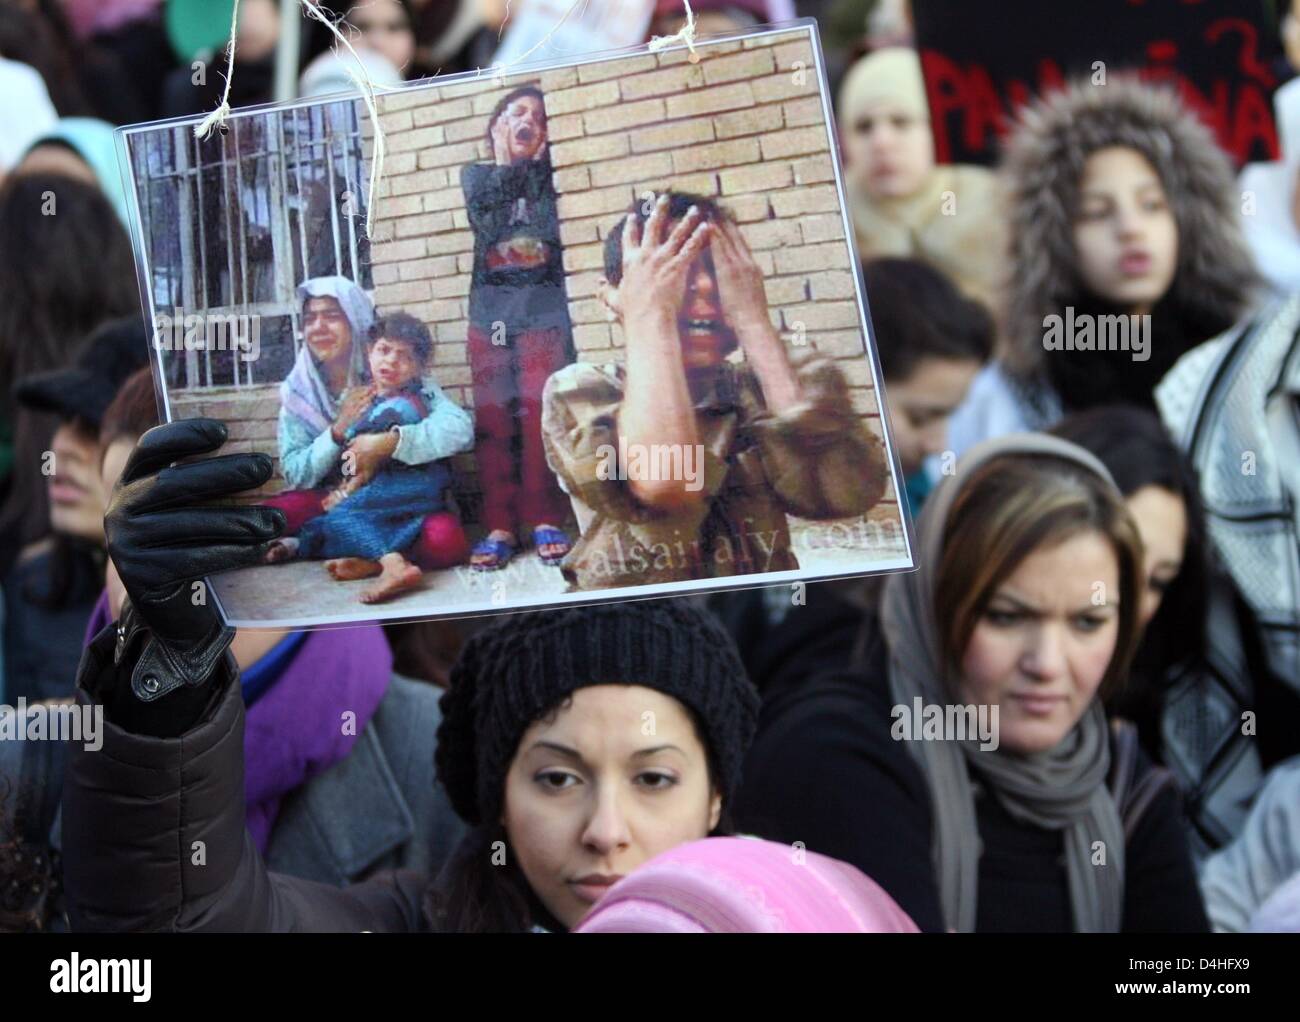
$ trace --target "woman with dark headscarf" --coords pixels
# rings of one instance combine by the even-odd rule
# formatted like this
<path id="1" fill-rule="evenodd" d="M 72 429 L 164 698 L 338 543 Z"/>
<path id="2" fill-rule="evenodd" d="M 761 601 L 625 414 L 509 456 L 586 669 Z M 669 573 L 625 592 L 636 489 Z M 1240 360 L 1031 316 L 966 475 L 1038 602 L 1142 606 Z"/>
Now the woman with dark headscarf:
<path id="1" fill-rule="evenodd" d="M 1106 471 L 1093 456 L 1056 438 L 1019 434 L 972 450 L 928 500 L 919 524 L 919 571 L 890 577 L 878 618 L 866 621 L 865 653 L 857 668 L 768 692 L 737 812 L 739 824 L 853 863 L 882 885 L 924 930 L 1089 932 L 1205 930 L 1207 925 L 1190 860 L 1176 791 L 1135 752 L 1135 741 L 1107 725 L 1100 698 L 1123 684 L 1137 638 L 1141 545 L 1135 527 Z"/>

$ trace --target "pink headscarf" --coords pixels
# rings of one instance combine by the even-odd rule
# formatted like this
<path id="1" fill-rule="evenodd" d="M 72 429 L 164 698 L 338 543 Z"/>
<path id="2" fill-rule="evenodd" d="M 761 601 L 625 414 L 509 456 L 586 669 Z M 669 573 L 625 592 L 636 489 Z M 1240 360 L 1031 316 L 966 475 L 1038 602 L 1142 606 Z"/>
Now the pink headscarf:
<path id="1" fill-rule="evenodd" d="M 642 932 L 707 933 L 919 932 L 917 926 L 882 888 L 854 867 L 834 859 L 783 844 L 750 838 L 713 837 L 681 845 L 652 859 L 612 887 L 573 932 L 585 933 Z"/>

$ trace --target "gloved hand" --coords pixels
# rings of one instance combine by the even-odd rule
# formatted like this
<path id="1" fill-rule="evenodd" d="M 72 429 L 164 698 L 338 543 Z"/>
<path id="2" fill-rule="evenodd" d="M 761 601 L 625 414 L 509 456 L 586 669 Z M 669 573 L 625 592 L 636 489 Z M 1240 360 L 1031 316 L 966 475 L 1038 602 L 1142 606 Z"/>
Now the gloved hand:
<path id="1" fill-rule="evenodd" d="M 232 641 L 234 630 L 224 625 L 209 593 L 195 589 L 194 582 L 207 575 L 261 563 L 270 542 L 285 530 L 283 511 L 258 506 L 209 506 L 213 502 L 265 483 L 274 470 L 270 457 L 259 453 L 233 454 L 176 465 L 178 459 L 213 452 L 225 442 L 228 429 L 218 420 L 198 418 L 173 422 L 150 429 L 140 438 L 115 487 L 104 520 L 108 551 L 128 595 L 119 623 L 115 661 L 119 662 L 144 634 L 144 646 L 132 674 L 132 691 L 138 700 L 152 702 L 182 684 L 197 686 L 210 676 Z"/>

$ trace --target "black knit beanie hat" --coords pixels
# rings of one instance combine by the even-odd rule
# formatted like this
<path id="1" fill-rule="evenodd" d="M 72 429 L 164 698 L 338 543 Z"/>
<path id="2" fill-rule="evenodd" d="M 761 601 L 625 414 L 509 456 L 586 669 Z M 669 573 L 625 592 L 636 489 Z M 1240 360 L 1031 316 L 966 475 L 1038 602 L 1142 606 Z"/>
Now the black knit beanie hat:
<path id="1" fill-rule="evenodd" d="M 737 786 L 742 762 L 756 730 L 759 698 L 742 665 L 732 639 L 712 615 L 680 599 L 658 599 L 559 609 L 514 616 L 496 621 L 469 639 L 451 672 L 450 687 L 441 699 L 442 721 L 437 734 L 436 771 L 458 815 L 472 825 L 496 819 L 500 814 L 506 774 L 524 732 L 581 687 L 615 683 L 640 685 L 670 695 L 695 712 L 705 732 L 703 738 L 717 776 L 713 779 L 726 804 Z"/>

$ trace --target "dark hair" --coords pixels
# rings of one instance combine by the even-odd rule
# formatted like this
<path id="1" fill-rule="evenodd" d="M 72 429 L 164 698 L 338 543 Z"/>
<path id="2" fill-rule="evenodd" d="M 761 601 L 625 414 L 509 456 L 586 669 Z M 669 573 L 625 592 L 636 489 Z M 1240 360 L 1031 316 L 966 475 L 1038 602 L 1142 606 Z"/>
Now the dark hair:
<path id="1" fill-rule="evenodd" d="M 113 208 L 97 186 L 54 174 L 23 174 L 9 177 L 0 188 L 0 367 L 0 380 L 10 381 L 71 365 L 88 335 L 99 323 L 138 311 L 139 303 L 133 256 L 128 237 Z M 13 446 L 16 456 L 0 512 L 0 575 L 6 573 L 19 549 L 49 533 L 47 484 L 40 470 L 40 452 L 46 450 L 60 422 L 59 416 L 19 406 L 13 413 Z M 57 215 L 46 215 L 46 193 L 53 193 Z"/>
<path id="2" fill-rule="evenodd" d="M 123 438 L 136 439 L 160 423 L 151 370 L 146 366 L 136 371 L 123 382 L 105 412 L 100 426 L 99 437 L 101 446 L 105 448 L 116 440 Z"/>
<path id="3" fill-rule="evenodd" d="M 485 134 L 489 155 L 493 150 L 493 144 L 492 131 L 494 124 L 511 102 L 524 96 L 534 96 L 542 105 L 543 118 L 545 118 L 545 97 L 540 87 L 533 85 L 525 85 L 517 88 L 508 93 L 495 105 L 487 123 Z"/>
<path id="4" fill-rule="evenodd" d="M 477 825 L 462 838 L 436 883 L 429 884 L 425 889 L 424 908 L 427 923 L 435 931 L 445 933 L 527 933 L 536 922 L 550 929 L 562 929 L 536 897 L 515 861 L 515 855 L 509 850 L 504 828 L 496 822 Z M 504 852 L 503 861 L 497 859 Z"/>
<path id="5" fill-rule="evenodd" d="M 93 173 L 93 171 L 84 153 L 70 142 L 60 138 L 43 138 L 32 144 L 25 155 L 29 155 L 40 150 L 58 149 L 65 154 L 70 154 Z"/>
<path id="6" fill-rule="evenodd" d="M 427 364 L 432 351 L 433 341 L 426 325 L 419 319 L 405 312 L 395 312 L 379 319 L 371 326 L 366 343 L 367 351 L 380 339 L 406 344 L 411 347 L 417 359 L 422 366 Z"/>
<path id="7" fill-rule="evenodd" d="M 90 115 L 92 111 L 79 83 L 72 61 L 74 52 L 60 30 L 66 30 L 66 24 L 60 24 L 61 14 L 56 5 L 39 5 L 46 9 L 30 12 L 12 3 L 0 3 L 0 56 L 25 64 L 40 74 L 52 104 L 61 117 Z"/>
<path id="8" fill-rule="evenodd" d="M 604 264 L 605 276 L 611 285 L 617 286 L 621 280 L 623 263 L 622 237 L 625 224 L 629 217 L 635 217 L 639 224 L 644 224 L 653 210 L 653 205 L 639 198 L 631 208 L 609 231 L 605 238 L 604 251 Z M 668 216 L 671 222 L 684 218 L 691 206 L 697 206 L 703 219 L 709 222 L 727 222 L 732 219 L 730 213 L 715 200 L 690 193 L 667 190 L 659 194 L 669 196 Z M 647 205 L 651 206 L 650 212 L 645 209 Z"/>
<path id="9" fill-rule="evenodd" d="M 465 629 L 461 620 L 443 620 L 439 621 L 389 622 L 384 624 L 383 628 L 393 654 L 393 671 L 406 677 L 424 681 L 443 689 L 448 687 L 451 669 L 465 641 Z"/>
<path id="10" fill-rule="evenodd" d="M 427 925 L 439 933 L 527 933 L 535 924 L 556 933 L 566 928 L 550 913 L 532 890 L 509 849 L 504 828 L 498 823 L 485 823 L 472 828 L 460 842 L 437 880 L 426 887 L 423 904 Z M 728 811 L 724 806 L 718 824 L 708 836 L 731 836 L 733 831 Z M 504 851 L 504 862 L 495 865 L 493 857 Z"/>
<path id="11" fill-rule="evenodd" d="M 877 350 L 885 380 L 905 381 L 925 358 L 986 362 L 992 354 L 995 333 L 992 317 L 980 302 L 964 296 L 943 273 L 918 260 L 899 258 L 881 258 L 864 262 L 863 276 Z"/>
<path id="12" fill-rule="evenodd" d="M 1112 707 L 1144 728 L 1154 724 L 1162 695 L 1163 677 L 1172 664 L 1202 661 L 1206 655 L 1207 607 L 1206 592 L 1209 574 L 1209 554 L 1204 510 L 1194 469 L 1154 413 L 1133 406 L 1113 405 L 1074 414 L 1056 425 L 1050 432 L 1093 453 L 1104 464 L 1125 498 L 1150 485 L 1164 489 L 1183 501 L 1187 519 L 1187 537 L 1181 570 L 1168 588 L 1158 610 L 1142 637 L 1135 663 L 1135 674 L 1141 678 Z"/>

